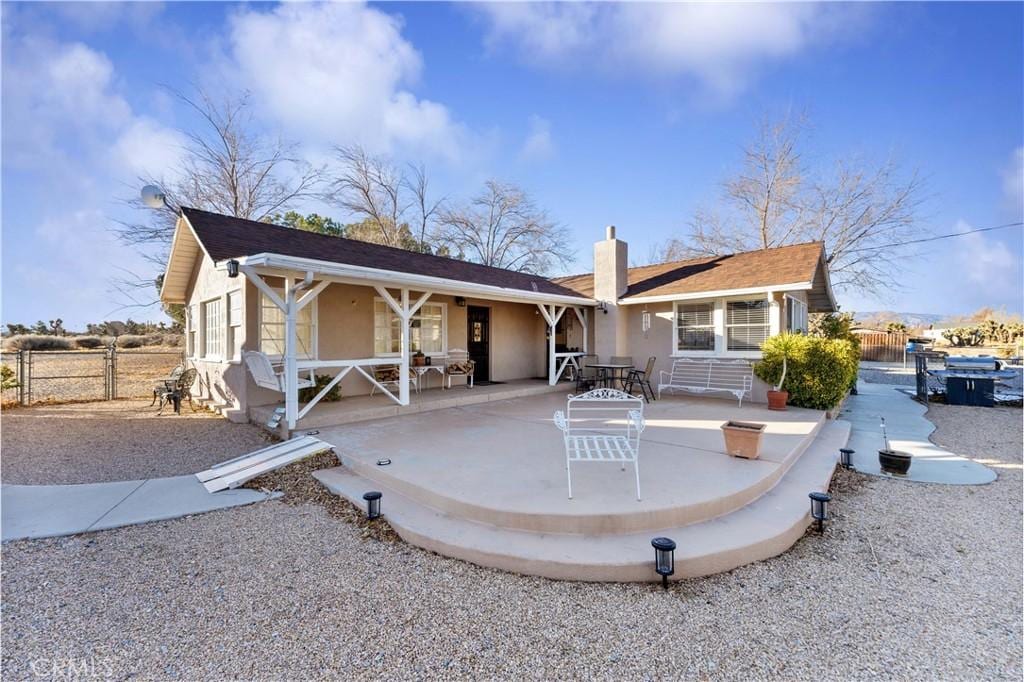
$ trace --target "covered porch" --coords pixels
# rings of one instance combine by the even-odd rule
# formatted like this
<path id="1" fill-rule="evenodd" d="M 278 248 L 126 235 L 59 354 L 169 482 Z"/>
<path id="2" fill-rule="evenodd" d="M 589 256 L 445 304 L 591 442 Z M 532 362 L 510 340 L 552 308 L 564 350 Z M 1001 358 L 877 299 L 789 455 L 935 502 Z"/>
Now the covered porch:
<path id="1" fill-rule="evenodd" d="M 272 428 L 282 427 L 288 432 L 313 425 L 344 423 L 371 418 L 461 403 L 487 401 L 494 395 L 515 396 L 552 389 L 577 366 L 577 358 L 588 351 L 591 341 L 592 301 L 581 297 L 480 284 L 261 253 L 232 261 L 226 268 L 245 278 L 259 298 L 259 306 L 247 305 L 259 327 L 246 345 L 245 362 L 254 385 L 248 400 L 250 417 Z M 567 319 L 578 332 L 572 351 L 561 348 Z M 267 319 L 277 317 L 277 339 L 267 339 Z M 341 386 L 347 387 L 340 402 L 323 401 Z M 456 361 L 472 370 L 473 380 L 452 368 Z M 272 357 L 265 349 L 276 343 L 278 352 Z M 449 383 L 452 390 L 438 390 Z"/>

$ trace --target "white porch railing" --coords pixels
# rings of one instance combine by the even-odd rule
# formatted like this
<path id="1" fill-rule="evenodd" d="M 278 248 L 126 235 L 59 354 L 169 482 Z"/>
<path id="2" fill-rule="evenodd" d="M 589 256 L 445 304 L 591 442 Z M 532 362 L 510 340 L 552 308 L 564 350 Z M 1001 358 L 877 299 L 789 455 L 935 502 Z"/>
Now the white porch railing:
<path id="1" fill-rule="evenodd" d="M 301 419 L 348 374 L 354 369 L 381 390 L 390 398 L 400 405 L 408 403 L 402 403 L 401 399 L 377 381 L 372 372 L 368 373 L 364 368 L 395 364 L 395 358 L 365 358 L 367 359 L 297 361 L 298 370 L 314 370 L 324 368 L 340 368 L 334 378 L 297 412 L 296 420 Z"/>

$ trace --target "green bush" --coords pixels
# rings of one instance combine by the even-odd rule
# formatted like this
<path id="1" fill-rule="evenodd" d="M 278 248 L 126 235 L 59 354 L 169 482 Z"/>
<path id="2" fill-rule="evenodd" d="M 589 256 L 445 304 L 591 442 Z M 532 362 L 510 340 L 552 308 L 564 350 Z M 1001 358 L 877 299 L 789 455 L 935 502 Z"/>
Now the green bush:
<path id="1" fill-rule="evenodd" d="M 20 385 L 16 378 L 15 371 L 10 366 L 4 365 L 0 365 L 0 390 L 7 390 L 16 388 Z"/>
<path id="2" fill-rule="evenodd" d="M 815 336 L 786 334 L 769 338 L 762 346 L 763 359 L 754 365 L 754 373 L 762 380 L 772 384 L 781 377 L 784 354 L 789 360 L 783 389 L 789 392 L 789 403 L 796 406 L 817 409 L 829 409 L 837 405 L 856 380 L 859 361 L 859 351 L 850 340 L 826 338 Z"/>
<path id="3" fill-rule="evenodd" d="M 332 381 L 334 377 L 331 375 L 315 375 L 315 387 L 304 388 L 299 391 L 299 402 L 308 402 L 314 398 L 326 385 Z M 333 402 L 338 401 L 342 398 L 340 386 L 340 381 L 321 399 L 321 402 Z"/>
<path id="4" fill-rule="evenodd" d="M 85 349 L 91 349 L 100 348 L 105 345 L 103 339 L 97 336 L 81 336 L 74 338 L 74 342 L 78 348 Z"/>
<path id="5" fill-rule="evenodd" d="M 6 340 L 5 345 L 8 350 L 71 350 L 74 346 L 72 337 L 33 334 L 12 336 Z"/>

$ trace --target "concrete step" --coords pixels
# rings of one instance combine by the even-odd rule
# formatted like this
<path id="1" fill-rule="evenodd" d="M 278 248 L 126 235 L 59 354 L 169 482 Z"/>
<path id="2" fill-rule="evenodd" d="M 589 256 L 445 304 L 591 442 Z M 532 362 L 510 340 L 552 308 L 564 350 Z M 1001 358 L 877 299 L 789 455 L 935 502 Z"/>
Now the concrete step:
<path id="1" fill-rule="evenodd" d="M 366 479 L 370 485 L 384 486 L 416 503 L 462 519 L 511 529 L 550 533 L 590 533 L 594 534 L 643 532 L 698 523 L 739 510 L 772 489 L 786 474 L 815 440 L 819 431 L 827 422 L 824 412 L 820 412 L 813 428 L 786 453 L 777 466 L 765 467 L 763 475 L 731 480 L 719 489 L 720 494 L 696 501 L 664 498 L 657 502 L 650 500 L 630 511 L 578 507 L 571 511 L 556 512 L 538 504 L 528 509 L 513 508 L 494 498 L 474 502 L 452 492 L 452 487 L 440 488 L 419 484 L 414 477 L 394 475 L 390 469 L 351 455 L 344 449 L 338 448 L 339 460 L 350 472 Z M 645 450 L 656 442 L 644 437 L 641 441 L 641 468 L 651 460 L 644 458 Z"/>
<path id="2" fill-rule="evenodd" d="M 662 534 L 677 541 L 675 579 L 715 574 L 783 553 L 801 537 L 810 522 L 808 492 L 826 490 L 836 465 L 838 449 L 846 444 L 851 426 L 842 420 L 827 423 L 774 487 L 739 509 L 719 517 L 697 523 L 643 532 L 615 534 L 580 534 L 535 532 L 482 523 L 432 508 L 378 482 L 372 482 L 341 466 L 313 474 L 330 490 L 363 508 L 362 494 L 370 489 L 383 492 L 382 509 L 385 518 L 405 540 L 423 548 L 484 566 L 556 579 L 591 581 L 649 581 L 660 579 L 653 572 L 653 551 L 649 540 Z"/>

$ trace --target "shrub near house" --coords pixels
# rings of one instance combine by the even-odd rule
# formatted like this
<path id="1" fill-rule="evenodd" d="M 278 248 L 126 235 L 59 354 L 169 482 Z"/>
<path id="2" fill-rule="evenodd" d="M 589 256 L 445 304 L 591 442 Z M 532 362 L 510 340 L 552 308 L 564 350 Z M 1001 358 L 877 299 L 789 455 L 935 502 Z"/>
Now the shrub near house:
<path id="1" fill-rule="evenodd" d="M 844 339 L 827 338 L 805 335 L 785 335 L 789 341 L 785 343 L 780 335 L 766 340 L 762 346 L 763 359 L 754 366 L 755 375 L 769 383 L 774 383 L 781 377 L 784 352 L 787 358 L 787 370 L 783 390 L 789 391 L 789 403 L 795 406 L 816 409 L 828 409 L 837 406 L 856 379 L 859 361 L 859 351 L 851 341 Z"/>

